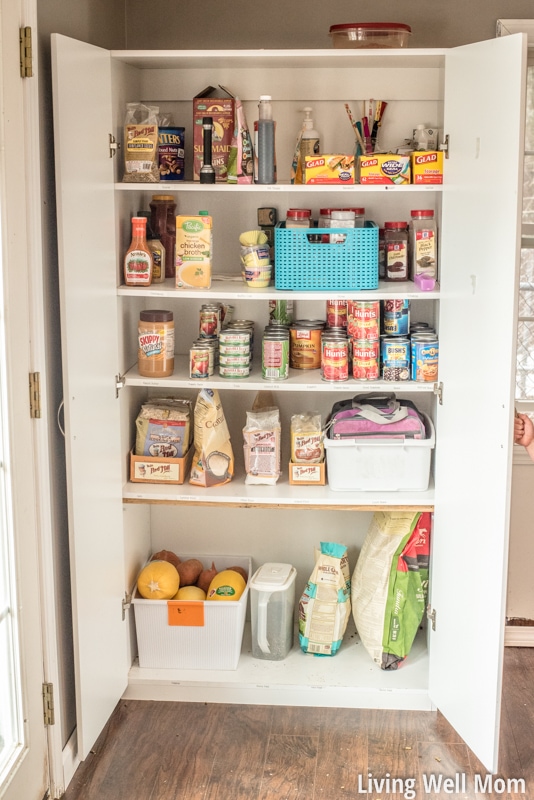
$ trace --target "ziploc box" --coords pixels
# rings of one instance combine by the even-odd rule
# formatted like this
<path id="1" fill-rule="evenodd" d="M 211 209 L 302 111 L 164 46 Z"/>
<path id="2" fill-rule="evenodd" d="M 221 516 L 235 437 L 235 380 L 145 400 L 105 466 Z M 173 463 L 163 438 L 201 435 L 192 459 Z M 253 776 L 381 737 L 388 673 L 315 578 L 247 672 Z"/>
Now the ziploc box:
<path id="1" fill-rule="evenodd" d="M 305 184 L 349 184 L 354 183 L 354 158 L 352 155 L 340 154 L 321 154 L 312 156 L 305 156 L 305 164 L 303 180 Z"/>
<path id="2" fill-rule="evenodd" d="M 375 154 L 358 156 L 358 183 L 367 185 L 390 184 L 405 185 L 410 183 L 410 155 L 389 154 Z"/>
<path id="3" fill-rule="evenodd" d="M 212 162 L 216 175 L 216 182 L 227 182 L 227 169 L 229 153 L 235 125 L 235 99 L 222 85 L 217 88 L 209 86 L 193 98 L 193 146 L 194 150 L 193 167 L 193 176 L 195 181 L 200 181 L 200 169 L 203 163 L 203 129 L 202 125 L 203 117 L 208 116 L 213 118 L 212 147 Z"/>
<path id="4" fill-rule="evenodd" d="M 213 249 L 212 238 L 212 217 L 202 213 L 198 215 L 176 215 L 176 260 L 175 287 L 181 289 L 196 288 L 209 289 L 211 285 L 211 266 Z"/>
<path id="5" fill-rule="evenodd" d="M 420 185 L 429 184 L 443 184 L 443 151 L 416 151 L 411 154 L 412 183 Z"/>

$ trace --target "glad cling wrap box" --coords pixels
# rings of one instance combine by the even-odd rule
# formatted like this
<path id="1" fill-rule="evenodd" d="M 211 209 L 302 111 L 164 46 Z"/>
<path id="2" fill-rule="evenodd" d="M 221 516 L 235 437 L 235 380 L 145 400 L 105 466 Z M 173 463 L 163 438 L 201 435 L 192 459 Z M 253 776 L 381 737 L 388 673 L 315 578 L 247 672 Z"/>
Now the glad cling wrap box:
<path id="1" fill-rule="evenodd" d="M 323 155 L 306 156 L 303 182 L 306 184 L 349 184 L 354 183 L 354 158 L 352 155 L 340 154 L 327 154 Z"/>
<path id="2" fill-rule="evenodd" d="M 418 151 L 411 154 L 412 183 L 420 185 L 433 184 L 443 184 L 443 151 Z"/>
<path id="3" fill-rule="evenodd" d="M 320 549 L 315 551 L 315 566 L 299 602 L 299 641 L 302 652 L 318 655 L 335 655 L 340 648 L 350 613 L 350 577 L 346 545 L 328 542 L 321 542 Z"/>
<path id="4" fill-rule="evenodd" d="M 404 185 L 410 183 L 410 156 L 389 153 L 387 154 L 373 154 L 358 157 L 357 181 L 361 184 L 366 185 L 372 185 L 391 184 Z"/>

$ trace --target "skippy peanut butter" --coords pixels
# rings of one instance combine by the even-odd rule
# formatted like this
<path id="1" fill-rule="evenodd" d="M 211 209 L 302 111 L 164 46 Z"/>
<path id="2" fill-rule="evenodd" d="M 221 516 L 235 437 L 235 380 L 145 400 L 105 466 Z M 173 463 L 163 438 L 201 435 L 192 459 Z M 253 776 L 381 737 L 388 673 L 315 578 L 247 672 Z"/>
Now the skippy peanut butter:
<path id="1" fill-rule="evenodd" d="M 212 218 L 205 212 L 200 212 L 199 215 L 177 215 L 176 220 L 176 275 L 175 284 L 176 288 L 211 288 L 212 234 Z"/>

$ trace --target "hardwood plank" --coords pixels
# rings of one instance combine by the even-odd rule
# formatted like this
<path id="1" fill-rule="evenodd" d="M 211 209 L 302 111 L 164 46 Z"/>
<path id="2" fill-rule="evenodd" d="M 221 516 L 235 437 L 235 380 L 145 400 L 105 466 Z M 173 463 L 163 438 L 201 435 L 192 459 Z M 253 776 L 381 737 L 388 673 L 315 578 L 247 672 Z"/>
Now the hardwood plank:
<path id="1" fill-rule="evenodd" d="M 364 791 L 369 782 L 371 787 L 369 797 L 375 798 L 379 796 L 382 800 L 391 800 L 405 797 L 406 791 L 413 791 L 418 777 L 418 761 L 417 742 L 414 732 L 392 728 L 388 733 L 380 735 L 368 734 L 368 770 L 367 775 L 362 775 Z M 375 781 L 384 781 L 381 789 Z"/>
<path id="2" fill-rule="evenodd" d="M 316 707 L 296 707 L 282 706 L 276 708 L 273 713 L 271 729 L 271 734 L 294 735 L 318 735 L 324 709 Z"/>
<path id="3" fill-rule="evenodd" d="M 417 746 L 419 769 L 418 782 L 419 792 L 428 796 L 434 800 L 450 800 L 451 794 L 456 797 L 471 798 L 475 797 L 472 772 L 469 757 L 469 748 L 464 743 L 431 741 L 429 742 L 419 742 Z"/>
<path id="4" fill-rule="evenodd" d="M 257 796 L 258 800 L 309 800 L 314 797 L 318 736 L 291 736 L 274 734 L 270 736 L 260 790 Z M 255 797 L 251 794 L 249 798 Z"/>
<path id="5" fill-rule="evenodd" d="M 319 739 L 315 784 L 315 798 L 326 800 L 341 797 L 357 797 L 359 788 L 359 775 L 367 777 L 367 763 L 368 749 L 367 734 L 355 732 L 349 726 L 343 731 L 343 719 L 345 715 L 339 714 L 339 724 L 322 724 Z"/>

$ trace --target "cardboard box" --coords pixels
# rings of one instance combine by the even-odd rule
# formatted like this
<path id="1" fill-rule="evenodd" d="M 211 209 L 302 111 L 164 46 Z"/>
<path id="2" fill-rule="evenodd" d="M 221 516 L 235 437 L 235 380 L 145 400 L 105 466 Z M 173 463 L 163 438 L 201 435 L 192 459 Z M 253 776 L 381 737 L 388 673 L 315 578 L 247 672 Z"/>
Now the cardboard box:
<path id="1" fill-rule="evenodd" d="M 405 185 L 410 183 L 410 156 L 389 153 L 387 154 L 376 154 L 360 156 L 358 158 L 357 179 L 360 184 L 369 185 L 395 184 L 400 185 Z"/>
<path id="2" fill-rule="evenodd" d="M 420 185 L 433 184 L 443 184 L 443 151 L 418 151 L 411 154 L 412 183 Z"/>
<path id="3" fill-rule="evenodd" d="M 303 180 L 304 184 L 349 184 L 354 183 L 354 158 L 352 155 L 340 154 L 321 154 L 323 155 L 306 156 Z"/>
<path id="4" fill-rule="evenodd" d="M 175 288 L 180 289 L 188 288 L 207 289 L 211 288 L 211 279 L 213 244 L 213 222 L 210 215 L 176 215 L 175 239 Z"/>
<path id="5" fill-rule="evenodd" d="M 325 485 L 326 481 L 325 461 L 318 464 L 289 463 L 289 481 L 290 485 Z"/>
<path id="6" fill-rule="evenodd" d="M 232 566 L 244 567 L 248 575 L 247 586 L 239 600 L 222 602 L 214 601 L 184 601 L 143 599 L 135 589 L 132 602 L 134 609 L 140 667 L 156 669 L 189 669 L 236 670 L 240 656 L 252 568 L 251 556 L 186 555 L 179 553 L 181 559 L 198 558 L 207 569 L 213 561 L 219 571 Z"/>
<path id="7" fill-rule="evenodd" d="M 184 457 L 180 458 L 159 458 L 147 456 L 135 456 L 133 449 L 130 453 L 130 482 L 151 483 L 183 484 L 190 468 L 194 448 L 191 446 Z"/>
<path id="8" fill-rule="evenodd" d="M 209 86 L 193 98 L 193 146 L 194 150 L 193 169 L 193 176 L 195 181 L 200 181 L 200 169 L 203 163 L 203 132 L 202 121 L 204 116 L 210 116 L 213 120 L 212 147 L 212 164 L 215 170 L 217 182 L 227 182 L 227 168 L 229 152 L 234 130 L 235 120 L 235 98 L 223 87 L 217 88 Z"/>

